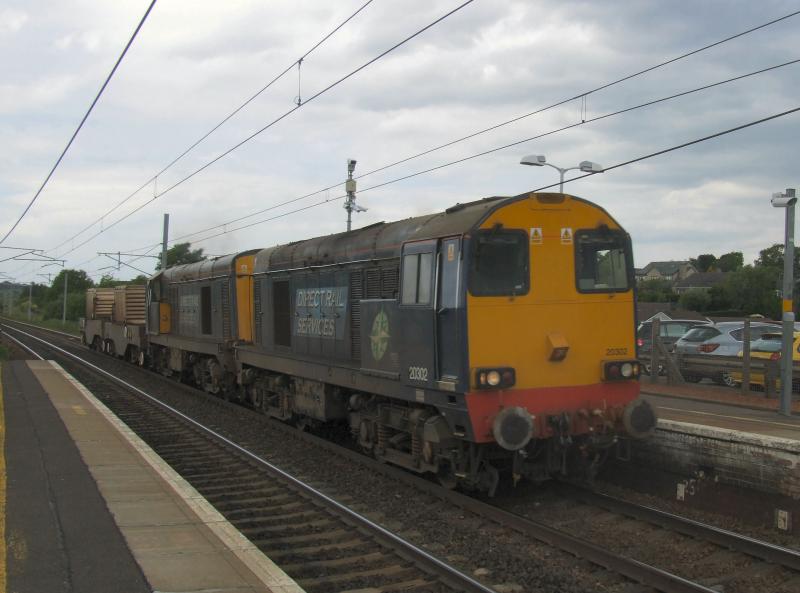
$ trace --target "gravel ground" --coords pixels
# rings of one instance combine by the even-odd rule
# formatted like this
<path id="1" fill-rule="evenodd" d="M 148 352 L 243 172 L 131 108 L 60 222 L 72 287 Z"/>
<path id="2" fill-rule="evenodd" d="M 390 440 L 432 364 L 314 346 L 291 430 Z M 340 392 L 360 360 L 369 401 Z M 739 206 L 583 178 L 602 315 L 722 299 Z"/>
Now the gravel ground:
<path id="1" fill-rule="evenodd" d="M 596 484 L 596 491 L 645 506 L 648 506 L 732 531 L 789 548 L 800 551 L 800 535 L 794 534 L 788 534 L 769 528 L 749 522 L 746 517 L 733 516 L 729 514 L 712 513 L 688 507 L 679 501 L 634 491 L 630 489 L 620 487 L 612 483 L 600 481 Z"/>
<path id="2" fill-rule="evenodd" d="M 695 539 L 588 505 L 582 504 L 559 495 L 557 486 L 547 486 L 528 492 L 524 489 L 505 496 L 497 501 L 500 506 L 512 512 L 580 536 L 619 554 L 628 556 L 708 586 L 724 586 L 724 593 L 780 592 L 787 593 L 800 591 L 800 575 L 791 571 L 765 564 L 748 556 L 722 549 L 714 544 Z M 677 508 L 666 501 L 604 484 L 597 490 L 639 504 L 650 506 L 762 539 L 766 530 L 751 528 L 749 532 L 740 530 L 742 520 L 698 511 L 686 513 L 687 509 Z M 776 543 L 797 545 L 796 538 L 784 537 L 772 532 L 772 540 L 784 540 Z"/>

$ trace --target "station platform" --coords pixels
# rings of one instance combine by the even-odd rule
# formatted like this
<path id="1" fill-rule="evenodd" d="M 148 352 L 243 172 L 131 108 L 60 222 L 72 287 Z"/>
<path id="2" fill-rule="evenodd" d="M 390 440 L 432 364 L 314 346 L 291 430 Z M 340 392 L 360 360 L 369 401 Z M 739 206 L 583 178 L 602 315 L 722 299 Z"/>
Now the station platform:
<path id="1" fill-rule="evenodd" d="M 756 393 L 742 394 L 740 390 L 702 383 L 676 386 L 650 382 L 646 377 L 641 384 L 641 393 L 655 408 L 658 419 L 657 428 L 652 438 L 637 442 L 630 453 L 639 466 L 713 482 L 718 485 L 771 495 L 787 501 L 800 501 L 800 402 L 793 402 L 793 416 L 779 415 L 777 400 Z"/>
<path id="2" fill-rule="evenodd" d="M 302 593 L 302 589 L 258 550 L 101 403 L 54 362 L 14 360 L 2 364 L 0 388 L 0 438 L 4 439 L 0 466 L 0 568 L 0 590 L 21 593 L 137 593 L 141 592 Z"/>
<path id="3" fill-rule="evenodd" d="M 778 414 L 778 400 L 756 393 L 744 396 L 740 390 L 708 384 L 689 384 L 673 386 L 662 383 L 651 383 L 648 378 L 641 382 L 641 395 L 655 406 L 659 419 L 695 424 L 766 436 L 800 441 L 800 401 L 793 401 L 792 417 Z"/>

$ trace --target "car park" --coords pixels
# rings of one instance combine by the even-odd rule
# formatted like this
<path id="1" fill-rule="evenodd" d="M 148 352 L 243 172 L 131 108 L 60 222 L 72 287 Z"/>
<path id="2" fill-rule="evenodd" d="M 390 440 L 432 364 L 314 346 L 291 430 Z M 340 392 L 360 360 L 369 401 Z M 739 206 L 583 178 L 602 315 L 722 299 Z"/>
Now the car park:
<path id="1" fill-rule="evenodd" d="M 744 321 L 731 321 L 710 324 L 692 329 L 674 343 L 675 354 L 684 355 L 737 356 L 742 352 L 744 342 Z M 707 377 L 718 383 L 732 386 L 736 385 L 729 372 L 710 369 L 705 373 L 697 371 L 684 372 L 684 379 L 695 382 Z M 759 339 L 763 334 L 776 331 L 779 326 L 762 322 L 758 322 L 750 324 L 750 335 L 751 343 Z"/>
<path id="2" fill-rule="evenodd" d="M 775 361 L 780 360 L 782 351 L 782 333 L 778 332 L 772 332 L 770 333 L 764 333 L 759 339 L 752 342 L 750 355 L 752 359 L 756 359 L 771 360 Z M 766 384 L 765 373 L 758 371 L 751 371 L 750 378 L 750 385 L 764 389 Z M 800 361 L 800 332 L 795 332 L 793 343 L 793 361 Z M 743 380 L 743 373 L 739 371 L 732 371 L 730 374 L 735 384 L 740 385 Z M 800 390 L 800 384 L 795 380 L 792 387 L 794 391 Z M 776 378 L 776 389 L 780 390 L 780 378 Z M 742 356 L 741 351 L 739 356 Z"/>
<path id="3" fill-rule="evenodd" d="M 698 320 L 677 319 L 673 320 L 664 320 L 660 321 L 660 339 L 668 351 L 672 351 L 672 347 L 678 340 L 682 336 L 690 329 L 699 326 L 707 325 L 709 322 Z M 637 355 L 643 364 L 643 369 L 646 374 L 650 374 L 650 362 L 652 347 L 652 330 L 653 322 L 648 320 L 640 324 L 637 330 Z M 663 374 L 663 365 L 659 365 L 659 374 Z"/>

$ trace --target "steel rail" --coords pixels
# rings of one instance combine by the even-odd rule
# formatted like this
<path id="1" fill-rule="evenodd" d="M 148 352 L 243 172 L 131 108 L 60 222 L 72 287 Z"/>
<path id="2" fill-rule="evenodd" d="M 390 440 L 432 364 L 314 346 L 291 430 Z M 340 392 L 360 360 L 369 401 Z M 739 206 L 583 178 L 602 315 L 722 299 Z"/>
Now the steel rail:
<path id="1" fill-rule="evenodd" d="M 605 494 L 594 492 L 575 486 L 569 485 L 564 488 L 573 491 L 572 495 L 580 501 L 594 506 L 598 506 L 612 512 L 644 521 L 693 537 L 705 540 L 734 551 L 742 553 L 800 572 L 800 551 L 795 550 L 727 530 L 654 508 L 619 499 Z"/>
<path id="2" fill-rule="evenodd" d="M 80 335 L 73 334 L 41 326 L 35 324 L 27 323 L 10 318 L 0 316 L 0 322 L 5 322 L 6 326 L 9 322 L 53 333 L 64 336 L 74 340 L 80 340 Z"/>
<path id="3" fill-rule="evenodd" d="M 427 552 L 342 504 L 215 431 L 144 391 L 94 364 L 43 339 L 16 328 L 9 328 L 27 337 L 35 340 L 93 370 L 152 402 L 189 424 L 215 438 L 266 469 L 309 497 L 337 513 L 346 517 L 368 532 L 377 539 L 395 549 L 411 561 L 416 563 L 428 571 L 436 575 L 447 585 L 459 591 L 470 593 L 497 593 L 493 590 Z M 707 589 L 686 589 L 693 592 L 714 593 Z"/>
<path id="4" fill-rule="evenodd" d="M 10 339 L 22 348 L 27 351 L 40 360 L 44 360 L 44 358 L 30 347 L 19 340 L 10 334 L 2 330 L 2 325 L 0 325 L 0 335 L 4 335 Z"/>

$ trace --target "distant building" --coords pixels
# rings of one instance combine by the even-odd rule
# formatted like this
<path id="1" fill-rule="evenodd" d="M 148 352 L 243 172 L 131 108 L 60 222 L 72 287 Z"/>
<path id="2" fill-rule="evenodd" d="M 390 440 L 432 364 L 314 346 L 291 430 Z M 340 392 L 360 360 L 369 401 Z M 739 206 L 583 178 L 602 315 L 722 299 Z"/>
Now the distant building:
<path id="1" fill-rule="evenodd" d="M 678 294 L 682 294 L 690 290 L 698 290 L 707 291 L 711 288 L 723 284 L 728 275 L 728 272 L 697 272 L 687 277 L 677 281 L 673 286 L 673 291 Z"/>
<path id="2" fill-rule="evenodd" d="M 696 268 L 688 261 L 665 261 L 661 262 L 651 262 L 644 267 L 635 271 L 637 282 L 648 280 L 665 280 L 671 282 L 675 282 L 686 278 L 697 272 Z"/>

